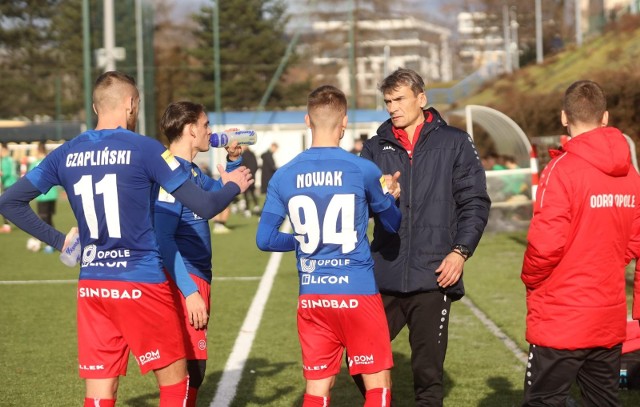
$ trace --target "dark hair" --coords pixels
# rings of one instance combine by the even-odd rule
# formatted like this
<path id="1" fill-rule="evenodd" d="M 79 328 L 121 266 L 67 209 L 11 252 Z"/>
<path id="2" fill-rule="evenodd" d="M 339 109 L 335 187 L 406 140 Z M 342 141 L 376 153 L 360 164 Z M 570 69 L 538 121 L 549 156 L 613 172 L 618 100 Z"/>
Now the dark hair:
<path id="1" fill-rule="evenodd" d="M 160 121 L 161 130 L 167 138 L 170 144 L 176 140 L 179 139 L 185 126 L 189 124 L 193 124 L 197 122 L 201 114 L 206 112 L 205 106 L 201 104 L 197 104 L 189 101 L 182 101 L 172 103 L 167 107 Z"/>
<path id="2" fill-rule="evenodd" d="M 563 109 L 569 122 L 574 124 L 578 122 L 590 124 L 599 124 L 604 114 L 607 109 L 606 96 L 603 89 L 595 82 L 587 80 L 583 80 L 575 82 L 569 86 L 565 93 L 563 104 Z"/>
<path id="3" fill-rule="evenodd" d="M 307 104 L 307 109 L 309 112 L 317 108 L 328 107 L 340 113 L 346 114 L 347 108 L 347 102 L 345 94 L 342 91 L 335 87 L 330 85 L 324 85 L 315 89 L 309 94 Z"/>
<path id="4" fill-rule="evenodd" d="M 414 94 L 416 96 L 424 92 L 425 84 L 421 76 L 411 69 L 404 68 L 400 68 L 384 78 L 379 87 L 380 91 L 384 94 L 397 89 L 402 86 L 406 86 L 410 87 Z"/>

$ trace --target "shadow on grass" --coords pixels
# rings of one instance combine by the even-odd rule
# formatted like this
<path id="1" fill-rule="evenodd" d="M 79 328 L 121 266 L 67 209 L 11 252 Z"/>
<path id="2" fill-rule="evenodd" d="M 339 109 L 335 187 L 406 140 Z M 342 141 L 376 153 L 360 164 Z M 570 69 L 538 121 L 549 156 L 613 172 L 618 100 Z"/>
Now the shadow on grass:
<path id="1" fill-rule="evenodd" d="M 523 389 L 515 389 L 507 378 L 498 376 L 499 377 L 491 377 L 486 380 L 487 386 L 491 389 L 491 393 L 486 396 L 478 405 L 478 407 L 503 407 L 519 406 L 523 397 Z"/>
<path id="2" fill-rule="evenodd" d="M 135 397 L 130 398 L 123 400 L 117 399 L 117 405 L 122 406 L 148 407 L 156 407 L 158 404 L 158 400 L 159 394 L 157 390 L 155 392 L 142 395 Z"/>
<path id="3" fill-rule="evenodd" d="M 230 405 L 236 407 L 245 406 L 251 403 L 251 405 L 272 406 L 284 405 L 281 398 L 295 390 L 293 385 L 278 386 L 277 378 L 272 380 L 276 385 L 270 387 L 268 394 L 256 395 L 257 380 L 268 381 L 270 377 L 275 377 L 279 374 L 292 363 L 270 363 L 267 359 L 261 358 L 251 358 L 247 360 L 234 400 Z M 198 393 L 198 399 L 197 406 L 209 406 L 214 397 L 222 375 L 221 370 L 206 374 L 206 379 Z"/>
<path id="4" fill-rule="evenodd" d="M 524 247 L 526 247 L 528 243 L 526 237 L 523 237 L 515 235 L 511 235 L 510 237 L 509 235 L 509 239 L 520 245 Z"/>
<path id="5" fill-rule="evenodd" d="M 410 361 L 404 354 L 398 353 L 393 353 L 394 365 L 392 372 L 392 407 L 414 406 L 413 385 Z M 331 407 L 355 407 L 364 405 L 365 400 L 363 395 L 361 394 L 349 373 L 346 364 L 343 364 L 340 372 L 336 378 L 335 384 L 331 391 Z M 303 404 L 304 387 L 299 389 L 299 395 L 295 402 L 292 406 L 299 407 Z"/>

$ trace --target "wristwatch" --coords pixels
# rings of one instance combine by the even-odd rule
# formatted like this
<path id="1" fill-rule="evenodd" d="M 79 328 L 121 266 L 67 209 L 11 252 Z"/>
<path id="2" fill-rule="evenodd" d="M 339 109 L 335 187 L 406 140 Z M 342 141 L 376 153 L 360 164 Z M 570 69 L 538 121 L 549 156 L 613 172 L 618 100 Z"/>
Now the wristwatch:
<path id="1" fill-rule="evenodd" d="M 470 255 L 470 250 L 464 245 L 460 244 L 457 244 L 453 245 L 451 250 L 461 255 L 462 255 L 466 261 L 468 259 Z"/>

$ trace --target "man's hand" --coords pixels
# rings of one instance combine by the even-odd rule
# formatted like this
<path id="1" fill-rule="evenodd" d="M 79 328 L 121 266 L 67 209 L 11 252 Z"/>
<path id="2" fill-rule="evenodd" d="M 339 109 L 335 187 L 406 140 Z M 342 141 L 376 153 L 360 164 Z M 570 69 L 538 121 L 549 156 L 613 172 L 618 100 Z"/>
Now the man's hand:
<path id="1" fill-rule="evenodd" d="M 224 185 L 228 182 L 235 182 L 240 188 L 242 194 L 248 189 L 248 187 L 254 183 L 251 172 L 247 167 L 241 166 L 233 171 L 227 173 L 224 168 L 221 164 L 217 164 L 217 168 L 221 176 L 221 179 Z"/>
<path id="2" fill-rule="evenodd" d="M 209 316 L 207 312 L 206 305 L 202 297 L 198 291 L 196 291 L 185 298 L 189 322 L 195 329 L 201 329 L 205 328 L 208 322 Z"/>
<path id="3" fill-rule="evenodd" d="M 399 198 L 401 191 L 400 185 L 398 181 L 401 172 L 397 171 L 392 175 L 385 174 L 384 177 L 385 181 L 388 191 L 396 200 Z"/>
<path id="4" fill-rule="evenodd" d="M 76 227 L 72 227 L 65 237 L 64 246 L 63 244 L 62 252 L 71 244 L 73 243 L 73 239 L 74 235 L 78 233 L 78 228 Z"/>
<path id="5" fill-rule="evenodd" d="M 237 144 L 239 143 L 238 142 L 234 140 L 231 144 L 225 147 L 225 149 L 227 152 L 229 161 L 237 161 L 242 154 L 242 146 Z M 223 131 L 226 133 L 234 132 L 240 130 L 237 128 L 230 128 Z"/>
<path id="6" fill-rule="evenodd" d="M 450 252 L 443 260 L 439 267 L 434 272 L 439 275 L 437 281 L 440 287 L 445 288 L 456 284 L 461 277 L 465 260 L 459 253 Z"/>

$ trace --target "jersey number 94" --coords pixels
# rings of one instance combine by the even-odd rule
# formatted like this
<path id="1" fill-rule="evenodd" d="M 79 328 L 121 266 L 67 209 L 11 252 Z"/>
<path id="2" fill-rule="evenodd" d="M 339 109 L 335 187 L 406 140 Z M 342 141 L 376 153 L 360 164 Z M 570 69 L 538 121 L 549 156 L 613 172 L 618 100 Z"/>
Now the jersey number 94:
<path id="1" fill-rule="evenodd" d="M 308 254 L 315 252 L 321 245 L 332 244 L 341 245 L 342 254 L 348 253 L 355 249 L 357 238 L 354 221 L 355 203 L 355 194 L 337 194 L 332 196 L 320 226 L 320 218 L 316 204 L 309 196 L 303 195 L 293 196 L 288 203 L 288 211 L 295 235 L 295 239 L 299 242 L 301 251 Z M 341 221 L 338 229 L 338 222 L 339 218 Z"/>

